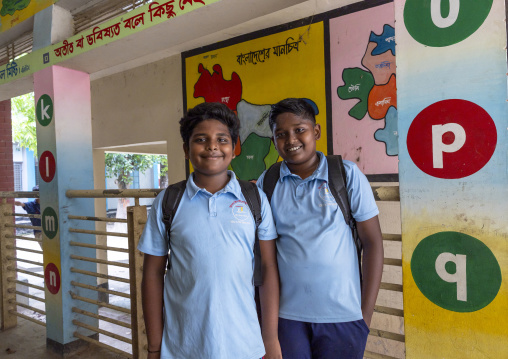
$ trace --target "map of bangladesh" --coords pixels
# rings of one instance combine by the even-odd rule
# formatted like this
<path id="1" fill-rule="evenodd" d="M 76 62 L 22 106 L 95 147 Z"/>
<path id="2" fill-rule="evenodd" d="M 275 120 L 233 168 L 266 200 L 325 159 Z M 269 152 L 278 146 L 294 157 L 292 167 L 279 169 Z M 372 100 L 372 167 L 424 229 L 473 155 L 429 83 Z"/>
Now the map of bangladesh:
<path id="1" fill-rule="evenodd" d="M 221 102 L 237 113 L 241 123 L 239 138 L 235 146 L 235 157 L 231 164 L 232 169 L 240 179 L 247 180 L 256 179 L 278 159 L 278 154 L 271 140 L 272 134 L 269 125 L 269 113 L 271 108 L 271 104 L 253 104 L 242 98 L 242 82 L 238 73 L 232 72 L 230 80 L 224 79 L 222 66 L 216 63 L 212 68 L 212 73 L 200 63 L 198 70 L 200 76 L 194 86 L 194 98 L 204 97 L 205 102 Z M 318 110 L 316 105 L 312 100 L 306 99 L 313 107 L 317 116 Z"/>
<path id="2" fill-rule="evenodd" d="M 396 84 L 395 49 L 395 32 L 392 26 L 385 24 L 381 36 L 371 32 L 364 56 L 361 63 L 367 70 L 360 68 L 347 68 L 343 70 L 342 77 L 344 85 L 337 88 L 338 97 L 343 100 L 358 100 L 348 113 L 352 117 L 358 120 L 364 119 L 368 115 L 373 120 L 385 120 L 385 127 L 376 131 L 374 135 L 375 140 L 386 143 L 386 155 L 393 156 L 398 155 L 397 109 Z"/>

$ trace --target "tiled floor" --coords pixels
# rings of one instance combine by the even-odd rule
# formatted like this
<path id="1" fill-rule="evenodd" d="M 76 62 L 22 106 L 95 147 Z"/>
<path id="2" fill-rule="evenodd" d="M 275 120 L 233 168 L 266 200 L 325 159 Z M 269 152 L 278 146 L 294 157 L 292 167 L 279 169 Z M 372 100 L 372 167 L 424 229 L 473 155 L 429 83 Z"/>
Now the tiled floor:
<path id="1" fill-rule="evenodd" d="M 0 331 L 0 359 L 52 359 L 63 358 L 59 355 L 46 348 L 46 328 L 42 326 L 23 319 L 18 319 L 18 327 L 4 331 Z M 118 359 L 123 357 L 97 347 L 93 345 L 86 345 L 65 358 L 96 359 Z"/>

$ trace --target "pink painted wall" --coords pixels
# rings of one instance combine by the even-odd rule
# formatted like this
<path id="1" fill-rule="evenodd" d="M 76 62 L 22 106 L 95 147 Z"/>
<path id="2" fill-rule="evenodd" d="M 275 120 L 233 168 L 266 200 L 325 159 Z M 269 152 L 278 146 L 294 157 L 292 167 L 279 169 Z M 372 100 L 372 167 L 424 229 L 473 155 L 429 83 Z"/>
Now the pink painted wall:
<path id="1" fill-rule="evenodd" d="M 343 155 L 345 159 L 355 162 L 365 174 L 389 174 L 398 173 L 396 113 L 395 75 L 391 76 L 387 73 L 381 74 L 382 70 L 395 72 L 395 58 L 389 50 L 374 56 L 369 56 L 377 44 L 370 42 L 371 32 L 379 36 L 383 35 L 386 25 L 394 26 L 394 13 L 393 2 L 362 11 L 346 15 L 330 20 L 331 87 L 332 101 L 333 147 L 334 153 Z M 354 98 L 341 99 L 338 94 L 338 87 L 345 86 L 346 93 L 349 86 L 343 79 L 344 70 L 358 68 L 366 72 L 375 82 L 370 92 L 370 110 L 371 114 L 385 106 L 385 112 L 390 107 L 391 122 L 387 127 L 385 134 L 390 132 L 391 151 L 387 151 L 387 145 L 374 137 L 376 131 L 385 128 L 386 118 L 374 119 L 367 113 L 360 120 L 351 116 L 348 112 L 360 101 Z M 387 60 L 392 61 L 389 67 L 378 69 L 375 65 Z M 379 101 L 390 96 L 390 104 L 379 104 Z M 380 39 L 385 44 L 395 44 L 394 39 Z M 385 94 L 389 86 L 393 95 Z M 377 72 L 374 77 L 371 71 Z M 378 52 L 383 50 L 378 46 Z M 362 65 L 362 59 L 367 55 Z M 371 70 L 364 66 L 366 64 Z"/>

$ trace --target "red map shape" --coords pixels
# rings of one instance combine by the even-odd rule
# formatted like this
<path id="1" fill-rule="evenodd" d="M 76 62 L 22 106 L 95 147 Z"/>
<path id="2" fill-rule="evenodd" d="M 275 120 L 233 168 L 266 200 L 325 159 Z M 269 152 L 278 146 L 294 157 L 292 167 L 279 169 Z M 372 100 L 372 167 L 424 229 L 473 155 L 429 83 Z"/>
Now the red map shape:
<path id="1" fill-rule="evenodd" d="M 368 101 L 368 113 L 372 119 L 379 120 L 385 118 L 388 110 L 391 107 L 397 107 L 396 86 L 396 79 L 395 75 L 391 75 L 390 79 L 386 85 L 375 85 L 369 94 Z"/>
<path id="2" fill-rule="evenodd" d="M 194 98 L 204 97 L 205 102 L 220 102 L 226 104 L 231 110 L 236 111 L 236 108 L 242 97 L 242 83 L 239 75 L 235 72 L 232 73 L 231 80 L 226 80 L 224 79 L 221 66 L 217 64 L 213 66 L 213 75 L 201 64 L 199 64 L 198 69 L 200 76 L 194 87 Z"/>

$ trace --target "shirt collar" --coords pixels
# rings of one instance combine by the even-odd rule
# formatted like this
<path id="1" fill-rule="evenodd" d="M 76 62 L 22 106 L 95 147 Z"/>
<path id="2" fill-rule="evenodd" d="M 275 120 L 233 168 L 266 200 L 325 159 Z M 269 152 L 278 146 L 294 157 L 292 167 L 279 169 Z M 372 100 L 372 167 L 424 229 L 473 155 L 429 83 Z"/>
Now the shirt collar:
<path id="1" fill-rule="evenodd" d="M 319 162 L 318 166 L 311 176 L 309 176 L 306 180 L 310 181 L 314 179 L 318 179 L 328 181 L 328 169 L 327 164 L 326 157 L 321 151 L 316 151 L 319 158 Z M 280 170 L 280 176 L 279 181 L 282 182 L 284 177 L 290 176 L 299 177 L 291 172 L 287 166 L 286 162 L 283 160 Z"/>
<path id="2" fill-rule="evenodd" d="M 228 169 L 228 174 L 230 178 L 229 182 L 226 185 L 223 189 L 215 193 L 214 195 L 218 195 L 222 193 L 226 193 L 228 192 L 233 194 L 239 199 L 241 199 L 241 188 L 239 183 L 234 172 Z M 199 187 L 195 184 L 194 179 L 194 174 L 191 174 L 187 181 L 186 188 L 189 199 L 192 200 L 200 191 L 209 196 L 213 195 L 205 189 Z"/>

